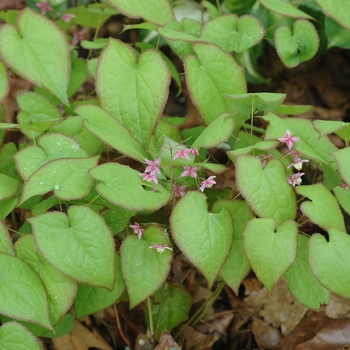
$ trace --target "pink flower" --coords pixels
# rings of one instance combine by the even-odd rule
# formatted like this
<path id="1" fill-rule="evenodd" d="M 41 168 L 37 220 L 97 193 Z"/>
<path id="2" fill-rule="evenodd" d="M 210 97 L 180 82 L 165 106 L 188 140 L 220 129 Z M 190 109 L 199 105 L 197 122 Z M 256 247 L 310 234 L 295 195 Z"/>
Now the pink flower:
<path id="1" fill-rule="evenodd" d="M 156 176 L 154 175 L 156 174 L 148 173 L 141 173 L 140 176 L 142 176 L 144 181 L 149 182 L 153 181 L 154 182 L 157 184 L 158 184 L 158 180 Z"/>
<path id="2" fill-rule="evenodd" d="M 180 176 L 182 177 L 187 176 L 194 177 L 192 178 L 197 178 L 197 172 L 200 168 L 198 167 L 184 166 L 184 170 L 181 174 Z"/>
<path id="3" fill-rule="evenodd" d="M 211 188 L 213 184 L 217 184 L 216 183 L 214 180 L 214 178 L 217 176 L 210 176 L 210 177 L 202 182 L 201 181 L 200 190 L 201 191 L 203 192 L 205 188 Z"/>
<path id="4" fill-rule="evenodd" d="M 193 148 L 191 151 L 192 155 L 195 156 L 199 155 L 199 152 L 197 148 Z"/>
<path id="5" fill-rule="evenodd" d="M 309 162 L 309 160 L 303 159 L 300 158 L 300 153 L 295 151 L 294 153 L 293 151 L 294 162 L 287 167 L 288 168 L 292 167 L 292 166 L 298 170 L 301 170 L 302 168 L 302 163 L 305 162 Z"/>
<path id="6" fill-rule="evenodd" d="M 44 0 L 40 3 L 36 3 L 35 5 L 39 8 L 41 9 L 41 14 L 44 15 L 48 12 L 54 11 L 53 10 L 53 9 L 49 4 L 48 6 L 47 0 Z"/>
<path id="7" fill-rule="evenodd" d="M 292 136 L 289 130 L 287 130 L 285 136 L 281 138 L 277 139 L 281 142 L 283 142 L 287 144 L 288 150 L 291 150 L 293 148 L 294 142 L 300 141 L 299 140 L 300 138 L 296 136 Z"/>
<path id="8" fill-rule="evenodd" d="M 180 158 L 189 159 L 189 158 L 188 154 L 193 152 L 192 151 L 191 149 L 184 149 L 182 150 L 178 150 L 176 154 L 173 159 Z"/>
<path id="9" fill-rule="evenodd" d="M 162 253 L 166 250 L 164 249 L 172 250 L 172 248 L 168 247 L 167 244 L 162 245 L 156 244 L 154 245 L 153 245 L 149 247 L 150 249 L 154 248 L 156 249 L 158 253 Z"/>
<path id="10" fill-rule="evenodd" d="M 288 176 L 287 177 L 287 182 L 293 186 L 294 188 L 296 185 L 300 185 L 302 181 L 301 177 L 305 174 L 299 172 L 292 175 Z"/>
<path id="11" fill-rule="evenodd" d="M 173 195 L 178 197 L 182 197 L 186 194 L 185 190 L 186 186 L 179 185 L 175 184 L 172 189 L 172 193 Z"/>
<path id="12" fill-rule="evenodd" d="M 67 23 L 71 20 L 71 19 L 76 17 L 76 15 L 68 13 L 67 13 L 63 15 L 62 15 L 61 19 Z"/>
<path id="13" fill-rule="evenodd" d="M 140 240 L 143 234 L 144 230 L 145 229 L 142 229 L 139 223 L 135 222 L 135 224 L 133 225 L 129 225 L 129 227 L 131 227 L 137 235 Z"/>
<path id="14" fill-rule="evenodd" d="M 146 170 L 145 168 L 145 173 L 149 173 L 154 175 L 157 174 L 161 174 L 159 167 L 160 165 L 161 160 L 162 159 L 158 158 L 153 161 L 146 159 L 145 160 L 145 161 L 147 165 Z"/>
<path id="15" fill-rule="evenodd" d="M 85 39 L 85 29 L 83 29 L 77 33 L 74 34 L 72 40 L 71 44 L 73 45 L 73 46 L 78 44 L 79 42 L 80 41 Z"/>

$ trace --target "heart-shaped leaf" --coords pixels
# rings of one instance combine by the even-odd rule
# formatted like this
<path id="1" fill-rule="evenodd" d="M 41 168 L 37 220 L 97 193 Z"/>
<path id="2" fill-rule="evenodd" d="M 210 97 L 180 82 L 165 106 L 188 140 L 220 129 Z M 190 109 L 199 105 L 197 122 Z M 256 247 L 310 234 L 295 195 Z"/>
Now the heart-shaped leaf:
<path id="1" fill-rule="evenodd" d="M 38 251 L 38 249 L 35 243 L 33 235 L 23 235 L 16 243 L 14 247 L 17 257 L 20 258 L 29 264 L 36 272 L 39 276 L 46 290 L 48 299 L 51 322 L 55 326 L 72 305 L 77 289 L 77 283 L 70 278 L 64 275 L 54 268 L 52 266 Z"/>
<path id="2" fill-rule="evenodd" d="M 196 43 L 192 45 L 196 55 L 188 55 L 184 61 L 184 66 L 187 80 L 187 84 L 192 98 L 206 124 L 210 124 L 219 116 L 227 112 L 229 112 L 222 95 L 227 95 L 246 92 L 246 83 L 244 73 L 238 65 L 231 55 L 222 50 L 217 46 L 212 44 Z"/>
<path id="3" fill-rule="evenodd" d="M 110 3 L 118 9 L 122 13 L 129 17 L 133 18 L 137 18 L 142 17 L 146 21 L 147 21 L 161 25 L 163 25 L 170 21 L 174 20 L 174 16 L 170 5 L 168 0 L 144 0 L 141 2 L 137 0 L 110 0 Z"/>
<path id="4" fill-rule="evenodd" d="M 35 217 L 28 219 L 33 228 L 33 233 L 38 247 L 40 251 L 49 262 L 58 270 L 64 274 L 80 282 L 95 286 L 104 287 L 112 290 L 115 279 L 115 259 L 114 242 L 111 234 L 107 226 L 99 214 L 87 207 L 81 206 L 71 206 L 68 210 L 68 215 L 58 212 L 51 212 Z"/>
<path id="5" fill-rule="evenodd" d="M 349 187 L 350 185 L 350 164 L 349 160 L 350 154 L 350 147 L 348 147 L 341 149 L 331 153 L 335 158 L 338 166 L 338 170 L 343 179 Z"/>
<path id="6" fill-rule="evenodd" d="M 347 234 L 335 228 L 330 228 L 328 232 L 329 236 L 329 242 L 320 234 L 315 234 L 310 238 L 309 245 L 309 250 L 308 261 L 312 271 L 321 284 L 326 288 L 335 293 L 350 299 L 350 291 L 349 287 L 350 283 L 350 262 L 349 258 L 350 244 L 350 236 Z"/>
<path id="7" fill-rule="evenodd" d="M 232 247 L 228 257 L 220 272 L 220 276 L 224 279 L 225 283 L 229 285 L 234 291 L 238 295 L 242 279 L 249 273 L 251 267 L 243 248 L 243 233 L 245 226 L 250 220 L 254 218 L 254 215 L 249 208 L 245 201 L 239 200 L 232 201 L 230 200 L 220 200 L 214 204 L 213 209 L 214 212 L 218 212 L 223 209 L 227 209 L 233 218 L 234 226 L 234 234 Z"/>
<path id="8" fill-rule="evenodd" d="M 217 17 L 207 22 L 203 27 L 200 38 L 211 43 L 216 44 L 224 50 L 228 52 L 234 51 L 237 52 L 243 52 L 261 41 L 265 33 L 263 25 L 255 17 L 248 15 L 243 16 L 239 18 L 236 14 L 230 14 Z"/>
<path id="9" fill-rule="evenodd" d="M 97 191 L 106 199 L 115 205 L 131 210 L 141 211 L 142 210 L 151 210 L 158 209 L 166 204 L 171 199 L 171 194 L 163 187 L 153 182 L 147 182 L 142 179 L 139 172 L 126 166 L 116 163 L 106 163 L 92 169 L 88 172 L 92 177 L 101 182 L 96 185 Z M 156 191 L 152 191 L 153 187 Z"/>
<path id="10" fill-rule="evenodd" d="M 27 7 L 20 14 L 17 19 L 18 30 L 12 25 L 6 24 L 0 28 L 0 54 L 7 65 L 17 72 L 21 76 L 39 86 L 48 90 L 67 105 L 69 104 L 67 96 L 67 89 L 70 71 L 70 61 L 69 46 L 65 34 L 59 29 L 55 23 L 40 15 Z"/>
<path id="11" fill-rule="evenodd" d="M 344 222 L 344 218 L 337 202 L 337 201 L 330 191 L 322 184 L 313 184 L 315 185 L 304 186 L 300 186 L 295 189 L 297 193 L 312 200 L 312 202 L 308 201 L 303 202 L 300 207 L 301 211 L 314 223 L 321 227 L 327 232 L 330 226 L 338 229 L 342 231 L 346 231 Z"/>
<path id="12" fill-rule="evenodd" d="M 293 32 L 290 28 L 282 26 L 275 31 L 275 40 L 277 52 L 280 58 L 286 67 L 292 68 L 305 61 L 309 60 L 315 56 L 319 47 L 319 37 L 313 24 L 306 20 L 303 19 L 295 21 L 293 28 Z"/>
<path id="13" fill-rule="evenodd" d="M 30 146 L 23 149 L 14 156 L 18 170 L 24 180 L 28 180 L 30 176 L 42 166 L 52 160 L 63 158 L 82 158 L 87 157 L 87 155 L 78 142 L 72 138 L 62 134 L 50 133 L 42 136 L 37 140 L 38 146 Z"/>
<path id="14" fill-rule="evenodd" d="M 198 149 L 202 147 L 205 148 L 212 148 L 225 141 L 230 137 L 234 128 L 235 123 L 232 115 L 226 113 L 226 114 L 220 116 L 207 126 L 204 130 L 195 141 L 191 146 Z"/>
<path id="15" fill-rule="evenodd" d="M 287 182 L 285 168 L 282 162 L 276 159 L 270 160 L 264 168 L 262 165 L 262 161 L 254 156 L 246 155 L 237 156 L 236 167 L 236 179 L 238 188 L 250 207 L 258 216 L 265 218 L 272 218 L 276 219 L 278 225 L 287 220 L 295 218 L 297 209 L 295 193 L 292 188 Z"/>
<path id="16" fill-rule="evenodd" d="M 335 20 L 342 26 L 350 30 L 350 20 L 347 12 L 348 8 L 348 6 L 347 8 L 348 3 L 343 1 L 344 0 L 316 0 L 316 2 L 321 8 L 324 13 Z"/>
<path id="17" fill-rule="evenodd" d="M 134 139 L 129 130 L 107 112 L 98 106 L 87 105 L 76 108 L 75 112 L 84 118 L 83 124 L 85 128 L 95 135 L 104 142 L 120 152 L 136 160 L 143 160 L 148 157 L 142 145 L 138 141 Z"/>
<path id="18" fill-rule="evenodd" d="M 161 114 L 168 95 L 168 89 L 170 81 L 170 75 L 168 67 L 166 63 L 158 52 L 154 50 L 148 50 L 140 55 L 137 61 L 134 51 L 126 44 L 118 40 L 110 39 L 108 46 L 104 49 L 100 57 L 96 75 L 96 88 L 101 106 L 115 118 L 128 128 L 134 137 L 141 142 L 143 146 L 147 149 L 152 133 Z"/>
<path id="19" fill-rule="evenodd" d="M 151 246 L 158 245 L 162 246 L 166 244 L 169 248 L 169 240 L 165 231 L 159 226 L 152 224 L 146 228 L 141 239 L 134 235 L 130 235 L 123 241 L 120 252 L 121 256 L 121 265 L 130 300 L 130 308 L 134 307 L 156 291 L 164 281 L 168 274 L 173 254 L 171 250 L 166 249 L 162 252 L 159 252 Z"/>
<path id="20" fill-rule="evenodd" d="M 227 210 L 222 210 L 218 213 L 209 213 L 207 209 L 206 196 L 202 193 L 195 191 L 187 193 L 175 206 L 172 212 L 170 220 L 171 229 L 175 242 L 183 253 L 204 275 L 208 282 L 210 288 L 214 282 L 216 277 L 223 265 L 230 251 L 233 238 L 233 224 L 231 216 Z"/>
<path id="21" fill-rule="evenodd" d="M 298 232 L 297 225 L 294 221 L 289 220 L 284 222 L 275 229 L 275 219 L 253 219 L 246 224 L 243 236 L 243 244 L 246 255 L 252 267 L 258 278 L 265 286 L 270 293 L 274 285 L 285 273 L 290 267 L 296 258 L 297 252 L 297 236 Z"/>
<path id="22" fill-rule="evenodd" d="M 43 166 L 33 174 L 32 174 L 23 188 L 21 203 L 34 196 L 35 195 L 41 195 L 53 191 L 55 196 L 63 200 L 81 199 L 89 194 L 92 188 L 93 180 L 88 174 L 88 170 L 97 165 L 99 156 L 94 157 L 74 159 L 60 159 L 51 161 Z"/>
<path id="23" fill-rule="evenodd" d="M 20 324 L 16 322 L 8 322 L 3 324 L 0 328 L 0 348 L 8 350 L 44 350 L 43 345 L 39 339 L 34 337 L 32 333 L 26 328 Z"/>
<path id="24" fill-rule="evenodd" d="M 1 276 L 0 279 L 0 297 L 2 301 L 0 308 L 0 313 L 9 317 L 38 324 L 48 329 L 53 330 L 50 320 L 46 293 L 43 284 L 38 276 L 29 265 L 22 260 L 16 257 L 2 253 L 0 253 Z"/>
<path id="25" fill-rule="evenodd" d="M 116 254 L 116 278 L 112 292 L 106 289 L 90 286 L 83 284 L 79 284 L 76 297 L 74 302 L 74 306 L 76 314 L 76 318 L 78 319 L 86 315 L 90 315 L 106 308 L 116 302 L 122 293 L 125 287 L 123 277 L 121 272 L 120 259 L 118 254 Z"/>
<path id="26" fill-rule="evenodd" d="M 53 105 L 50 101 L 43 96 L 32 92 L 25 92 L 18 96 L 17 99 L 18 104 L 22 111 L 17 115 L 17 119 L 20 125 L 19 127 L 26 136 L 31 139 L 35 138 L 39 136 L 45 131 L 56 121 L 62 117 L 57 107 Z"/>
<path id="27" fill-rule="evenodd" d="M 192 305 L 192 299 L 190 294 L 184 289 L 183 285 L 178 283 L 170 284 L 166 284 L 153 295 L 151 306 L 153 324 L 158 324 L 160 319 L 160 323 L 155 335 L 158 340 L 165 330 L 172 331 L 177 326 L 188 319 L 190 309 Z"/>
<path id="28" fill-rule="evenodd" d="M 308 242 L 309 240 L 306 236 L 298 234 L 298 248 L 297 257 L 290 269 L 286 272 L 285 276 L 288 281 L 288 286 L 291 293 L 296 300 L 310 309 L 319 309 L 321 304 L 327 304 L 329 301 L 329 291 L 322 286 L 311 271 L 307 262 L 308 248 Z"/>

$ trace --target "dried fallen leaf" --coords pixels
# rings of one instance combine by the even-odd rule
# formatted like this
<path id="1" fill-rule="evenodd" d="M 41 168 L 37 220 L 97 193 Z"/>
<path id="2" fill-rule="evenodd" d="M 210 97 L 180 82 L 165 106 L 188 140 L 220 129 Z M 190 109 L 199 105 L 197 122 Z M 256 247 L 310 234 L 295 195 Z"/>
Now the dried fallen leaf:
<path id="1" fill-rule="evenodd" d="M 278 349 L 280 341 L 282 336 L 278 329 L 271 326 L 259 318 L 253 317 L 252 327 L 252 331 L 254 335 L 255 340 L 258 345 L 260 350 L 271 349 L 271 350 Z"/>
<path id="2" fill-rule="evenodd" d="M 53 343 L 53 350 L 88 350 L 91 348 L 96 348 L 100 350 L 114 350 L 108 344 L 95 330 L 91 331 L 82 325 L 80 322 L 76 321 L 73 331 L 61 337 L 52 339 Z"/>
<path id="3" fill-rule="evenodd" d="M 154 350 L 167 350 L 170 348 L 180 349 L 179 345 L 177 344 L 168 331 L 164 331 L 159 341 L 159 343 L 155 348 Z"/>

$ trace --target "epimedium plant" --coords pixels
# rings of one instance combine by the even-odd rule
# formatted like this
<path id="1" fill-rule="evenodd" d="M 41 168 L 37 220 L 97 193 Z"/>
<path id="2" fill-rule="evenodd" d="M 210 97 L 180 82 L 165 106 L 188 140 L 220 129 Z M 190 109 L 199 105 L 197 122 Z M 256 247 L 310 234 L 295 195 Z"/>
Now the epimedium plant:
<path id="1" fill-rule="evenodd" d="M 9 91 L 8 70 L 34 84 L 34 91 L 24 91 L 16 97 L 20 110 L 16 123 L 1 123 L 2 133 L 14 129 L 22 132 L 28 141 L 19 145 L 5 143 L 0 151 L 1 285 L 1 313 L 0 344 L 8 349 L 41 349 L 41 344 L 35 336 L 57 337 L 71 330 L 75 319 L 101 310 L 119 301 L 125 288 L 131 309 L 147 299 L 151 333 L 157 340 L 165 329 L 170 330 L 187 320 L 192 298 L 181 285 L 166 282 L 175 253 L 180 252 L 205 276 L 209 289 L 220 279 L 237 293 L 242 280 L 252 269 L 270 293 L 279 278 L 286 277 L 290 291 L 297 301 L 314 310 L 328 302 L 330 291 L 350 298 L 350 264 L 347 258 L 350 244 L 341 208 L 350 215 L 350 174 L 349 123 L 312 120 L 284 116 L 305 112 L 310 106 L 284 106 L 285 94 L 247 93 L 246 74 L 237 63 L 255 55 L 252 48 L 265 36 L 264 24 L 251 14 L 223 14 L 208 2 L 202 3 L 212 18 L 204 23 L 185 18 L 180 22 L 175 19 L 171 4 L 165 0 L 139 2 L 111 0 L 110 5 L 129 17 L 141 17 L 147 22 L 127 27 L 156 32 L 183 61 L 187 87 L 205 125 L 180 131 L 184 119 L 162 116 L 171 78 L 180 81 L 173 64 L 152 44 L 139 43 L 140 51 L 117 39 L 81 42 L 89 49 L 105 48 L 86 63 L 68 43 L 66 34 L 53 21 L 27 7 L 17 16 L 17 25 L 5 24 L 0 28 L 1 80 L 1 100 Z M 276 23 L 275 43 L 282 61 L 288 66 L 293 66 L 316 55 L 318 39 L 310 15 L 283 1 L 262 1 L 250 10 L 257 15 L 263 6 Z M 235 188 L 228 188 L 222 175 L 229 167 L 215 162 L 209 155 L 208 149 L 224 149 L 235 169 Z M 24 209 L 29 216 L 16 235 L 10 235 L 4 221 L 17 208 Z M 76 93 L 89 74 L 95 79 L 96 98 L 75 99 Z M 347 21 L 326 1 L 318 0 L 320 8 L 343 25 Z M 345 147 L 339 150 L 326 135 L 335 133 L 344 140 Z M 320 232 L 310 236 L 302 230 L 307 221 L 317 225 Z M 44 14 L 54 10 L 45 2 L 36 7 Z M 258 118 L 267 125 L 266 130 L 253 125 Z M 120 160 L 126 157 L 139 165 L 131 167 Z M 66 22 L 73 21 L 78 12 L 72 11 Z M 308 1 L 303 5 L 314 9 L 316 3 Z M 227 1 L 226 8 L 235 4 Z"/>

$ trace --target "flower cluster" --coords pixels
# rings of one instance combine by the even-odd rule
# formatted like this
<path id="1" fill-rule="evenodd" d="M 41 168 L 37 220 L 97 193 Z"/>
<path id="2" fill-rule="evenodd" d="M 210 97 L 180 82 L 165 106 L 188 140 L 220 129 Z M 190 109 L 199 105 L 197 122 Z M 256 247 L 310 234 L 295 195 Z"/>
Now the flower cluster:
<path id="1" fill-rule="evenodd" d="M 54 11 L 53 10 L 53 8 L 49 5 L 47 0 L 44 0 L 44 1 L 34 4 L 39 8 L 40 8 L 42 16 L 43 15 L 44 15 L 48 12 Z"/>
<path id="2" fill-rule="evenodd" d="M 149 247 L 151 249 L 155 248 L 156 249 L 158 253 L 162 253 L 166 250 L 164 249 L 172 250 L 172 248 L 168 247 L 167 244 L 162 245 L 156 244 Z"/>
<path id="3" fill-rule="evenodd" d="M 159 158 L 156 159 L 152 161 L 147 159 L 145 159 L 145 161 L 147 165 L 145 172 L 140 174 L 143 178 L 144 181 L 149 182 L 153 181 L 154 182 L 157 184 L 158 184 L 158 180 L 156 176 L 156 174 L 161 174 L 160 170 L 159 166 L 160 168 L 161 159 Z"/>

